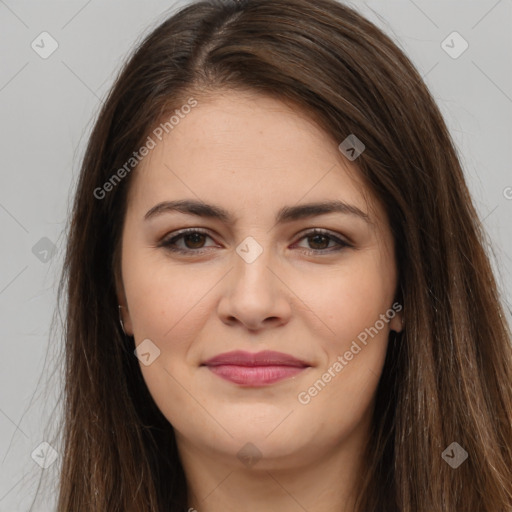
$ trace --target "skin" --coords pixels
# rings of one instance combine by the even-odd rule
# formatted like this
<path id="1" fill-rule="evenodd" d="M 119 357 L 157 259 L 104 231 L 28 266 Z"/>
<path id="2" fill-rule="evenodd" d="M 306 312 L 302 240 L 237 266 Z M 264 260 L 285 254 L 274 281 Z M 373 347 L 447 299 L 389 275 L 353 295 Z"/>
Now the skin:
<path id="1" fill-rule="evenodd" d="M 298 394 L 309 389 L 366 328 L 373 326 L 395 301 L 397 274 L 392 234 L 384 211 L 362 182 L 354 165 L 337 148 L 338 143 L 297 109 L 264 95 L 226 91 L 202 100 L 143 160 L 131 182 L 122 240 L 121 286 L 118 294 L 126 332 L 134 336 L 136 345 L 149 338 L 161 353 L 148 367 L 141 362 L 141 371 L 153 399 L 174 428 L 188 486 L 189 504 L 200 512 L 239 511 L 327 512 L 353 509 L 353 487 L 362 464 L 361 453 L 367 440 L 375 392 L 384 362 L 390 330 L 401 331 L 401 314 L 396 314 L 308 404 L 299 403 Z M 228 382 L 200 364 L 210 357 L 236 349 L 249 351 L 276 350 L 309 362 L 310 367 L 291 378 L 255 389 Z M 334 212 L 277 225 L 274 218 L 281 207 L 335 199 L 354 205 L 369 216 L 371 224 L 356 216 Z M 200 200 L 227 209 L 237 220 L 232 226 L 220 220 L 168 211 L 144 221 L 145 213 L 160 202 L 180 199 Z M 176 240 L 174 245 L 190 251 L 188 255 L 174 253 L 159 244 L 185 227 L 205 229 L 209 235 Z M 264 251 L 250 264 L 235 249 L 248 237 L 253 237 Z M 251 443 L 253 465 L 236 456 L 246 443 Z M 331 239 L 307 234 L 312 228 L 328 229 Z M 333 236 L 352 245 L 333 251 L 338 246 Z"/>

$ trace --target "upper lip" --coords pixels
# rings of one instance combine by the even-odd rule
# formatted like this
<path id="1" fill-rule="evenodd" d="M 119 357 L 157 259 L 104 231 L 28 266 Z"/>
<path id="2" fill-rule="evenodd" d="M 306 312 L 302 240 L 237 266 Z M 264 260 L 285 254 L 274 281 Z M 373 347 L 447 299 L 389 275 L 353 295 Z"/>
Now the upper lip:
<path id="1" fill-rule="evenodd" d="M 245 366 L 276 366 L 307 367 L 309 364 L 288 354 L 267 350 L 256 353 L 252 353 L 238 350 L 220 354 L 207 360 L 201 364 L 208 366 L 230 365 Z"/>

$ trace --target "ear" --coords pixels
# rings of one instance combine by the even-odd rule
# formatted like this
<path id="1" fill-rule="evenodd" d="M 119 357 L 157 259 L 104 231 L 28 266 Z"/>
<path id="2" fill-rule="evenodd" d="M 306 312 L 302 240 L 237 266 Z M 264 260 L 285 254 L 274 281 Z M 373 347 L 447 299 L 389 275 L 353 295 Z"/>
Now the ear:
<path id="1" fill-rule="evenodd" d="M 398 312 L 395 309 L 395 315 L 390 321 L 390 329 L 398 333 L 402 331 L 404 326 L 404 320 L 403 309 Z"/>
<path id="2" fill-rule="evenodd" d="M 405 324 L 404 305 L 404 295 L 402 283 L 403 282 L 399 281 L 394 298 L 393 303 L 390 309 L 395 312 L 394 317 L 390 319 L 390 330 L 400 333 L 404 328 Z"/>
<path id="3" fill-rule="evenodd" d="M 118 308 L 119 319 L 122 321 L 125 333 L 129 336 L 133 336 L 133 329 L 132 322 L 129 310 L 127 303 L 126 296 L 122 279 L 118 272 L 115 272 L 115 283 L 116 293 L 118 304 L 122 308 Z"/>

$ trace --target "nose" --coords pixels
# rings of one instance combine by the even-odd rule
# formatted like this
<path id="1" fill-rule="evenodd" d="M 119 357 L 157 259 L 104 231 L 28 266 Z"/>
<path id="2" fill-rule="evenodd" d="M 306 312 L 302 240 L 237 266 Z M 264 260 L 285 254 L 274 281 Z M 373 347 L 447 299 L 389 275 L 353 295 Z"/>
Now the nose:
<path id="1" fill-rule="evenodd" d="M 240 324 L 250 331 L 258 331 L 268 328 L 281 326 L 287 323 L 291 317 L 290 291 L 286 285 L 278 264 L 270 249 L 266 249 L 253 261 L 244 259 L 238 252 L 234 254 L 234 267 L 228 274 L 223 284 L 224 288 L 222 297 L 218 306 L 218 312 L 219 316 L 225 324 L 232 325 Z"/>

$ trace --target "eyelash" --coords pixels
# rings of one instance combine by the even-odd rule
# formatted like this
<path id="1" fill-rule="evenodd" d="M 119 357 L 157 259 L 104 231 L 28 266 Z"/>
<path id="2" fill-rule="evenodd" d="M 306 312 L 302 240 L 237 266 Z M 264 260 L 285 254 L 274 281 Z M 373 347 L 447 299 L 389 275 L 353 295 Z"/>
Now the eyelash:
<path id="1" fill-rule="evenodd" d="M 174 253 L 187 254 L 187 255 L 192 253 L 201 254 L 208 251 L 208 248 L 201 248 L 196 250 L 192 249 L 184 249 L 178 248 L 172 245 L 178 240 L 189 234 L 203 234 L 210 238 L 212 237 L 205 231 L 199 228 L 189 228 L 179 232 L 170 238 L 164 239 L 160 242 L 159 246 Z M 337 252 L 353 246 L 348 243 L 333 235 L 329 232 L 322 229 L 316 228 L 305 233 L 298 241 L 318 235 L 322 235 L 325 236 L 338 244 L 339 248 L 321 249 L 303 249 L 303 252 L 310 255 L 317 255 L 323 253 L 328 253 Z"/>

